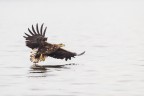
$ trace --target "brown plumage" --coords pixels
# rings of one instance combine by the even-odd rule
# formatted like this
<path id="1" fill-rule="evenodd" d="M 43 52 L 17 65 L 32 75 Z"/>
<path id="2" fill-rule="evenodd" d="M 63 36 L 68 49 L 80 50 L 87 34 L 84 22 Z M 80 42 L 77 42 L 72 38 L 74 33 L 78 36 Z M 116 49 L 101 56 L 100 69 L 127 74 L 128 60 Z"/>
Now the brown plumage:
<path id="1" fill-rule="evenodd" d="M 60 48 L 64 46 L 64 44 L 52 44 L 47 42 L 47 38 L 45 36 L 45 32 L 46 34 L 47 27 L 44 28 L 44 31 L 43 29 L 43 25 L 44 25 L 43 23 L 39 29 L 39 27 L 37 23 L 36 26 L 36 30 L 32 24 L 32 29 L 31 31 L 28 27 L 28 30 L 30 34 L 25 33 L 26 36 L 22 36 L 26 39 L 26 46 L 32 49 L 33 49 L 33 51 L 30 57 L 31 57 L 30 59 L 33 63 L 37 63 L 41 61 L 44 61 L 46 57 L 50 56 L 51 57 L 58 59 L 65 59 L 67 62 L 67 60 L 71 60 L 72 57 L 79 56 L 85 53 L 85 51 L 80 54 L 79 54 L 65 50 L 66 49 Z"/>

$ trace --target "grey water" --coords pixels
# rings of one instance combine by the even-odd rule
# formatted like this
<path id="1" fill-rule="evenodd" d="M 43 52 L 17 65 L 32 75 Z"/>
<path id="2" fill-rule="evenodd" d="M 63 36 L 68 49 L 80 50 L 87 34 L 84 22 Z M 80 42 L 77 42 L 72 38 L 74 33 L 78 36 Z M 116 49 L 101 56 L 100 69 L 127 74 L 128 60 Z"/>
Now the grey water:
<path id="1" fill-rule="evenodd" d="M 144 10 L 144 1 L 136 0 L 75 0 L 24 0 L 1 0 L 0 3 L 0 96 L 144 96 Z M 51 58 L 47 58 L 45 62 L 41 62 L 40 65 L 59 66 L 63 67 L 49 67 L 45 70 L 38 70 L 31 69 L 32 64 L 29 59 L 30 59 L 29 55 L 31 50 L 25 46 L 25 41 L 23 37 L 24 32 L 28 32 L 27 28 L 36 23 L 42 24 L 43 22 L 45 27 L 48 26 L 46 35 L 48 38 L 48 42 L 55 43 L 63 43 L 66 45 L 64 48 L 73 52 L 79 53 L 83 51 L 87 52 L 82 56 L 77 57 L 69 61 L 59 60 Z"/>

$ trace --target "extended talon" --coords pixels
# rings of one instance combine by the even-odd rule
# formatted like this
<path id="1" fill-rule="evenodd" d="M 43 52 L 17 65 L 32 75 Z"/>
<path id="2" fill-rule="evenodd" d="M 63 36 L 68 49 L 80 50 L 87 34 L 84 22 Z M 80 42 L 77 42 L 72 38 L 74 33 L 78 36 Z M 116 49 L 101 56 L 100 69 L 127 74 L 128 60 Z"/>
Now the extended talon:
<path id="1" fill-rule="evenodd" d="M 40 57 L 40 61 L 42 61 L 42 57 L 43 58 L 41 53 Z"/>
<path id="2" fill-rule="evenodd" d="M 42 53 L 40 56 L 40 61 L 45 61 L 45 58 Z"/>

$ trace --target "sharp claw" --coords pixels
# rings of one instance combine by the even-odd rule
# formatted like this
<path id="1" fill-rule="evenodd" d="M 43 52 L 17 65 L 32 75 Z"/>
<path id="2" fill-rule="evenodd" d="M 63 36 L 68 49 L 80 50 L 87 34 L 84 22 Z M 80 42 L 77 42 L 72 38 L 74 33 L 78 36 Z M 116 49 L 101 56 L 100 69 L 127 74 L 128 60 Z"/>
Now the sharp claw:
<path id="1" fill-rule="evenodd" d="M 43 61 L 45 61 L 45 56 L 43 56 Z"/>
<path id="2" fill-rule="evenodd" d="M 42 53 L 40 56 L 40 61 L 42 61 Z"/>
<path id="3" fill-rule="evenodd" d="M 42 53 L 40 56 L 40 61 L 45 61 L 45 58 Z"/>

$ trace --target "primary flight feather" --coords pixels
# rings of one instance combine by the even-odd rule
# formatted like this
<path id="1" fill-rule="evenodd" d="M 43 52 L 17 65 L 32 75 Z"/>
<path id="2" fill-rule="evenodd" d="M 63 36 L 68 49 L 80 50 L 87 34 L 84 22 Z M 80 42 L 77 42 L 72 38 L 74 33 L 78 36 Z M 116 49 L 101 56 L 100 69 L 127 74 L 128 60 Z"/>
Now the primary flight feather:
<path id="1" fill-rule="evenodd" d="M 36 28 L 34 28 L 33 24 L 31 29 L 28 28 L 29 34 L 25 33 L 25 36 L 23 36 L 26 40 L 26 46 L 32 49 L 34 51 L 30 52 L 32 53 L 30 56 L 30 58 L 31 62 L 36 63 L 40 62 L 41 61 L 45 61 L 45 58 L 49 56 L 57 59 L 65 59 L 67 62 L 67 60 L 71 60 L 72 57 L 79 56 L 85 53 L 85 51 L 80 54 L 79 54 L 65 50 L 66 49 L 60 48 L 64 46 L 64 44 L 52 44 L 47 42 L 47 37 L 45 37 L 45 32 L 46 34 L 47 27 L 43 28 L 44 24 L 42 24 L 39 28 L 38 24 L 36 24 Z"/>

